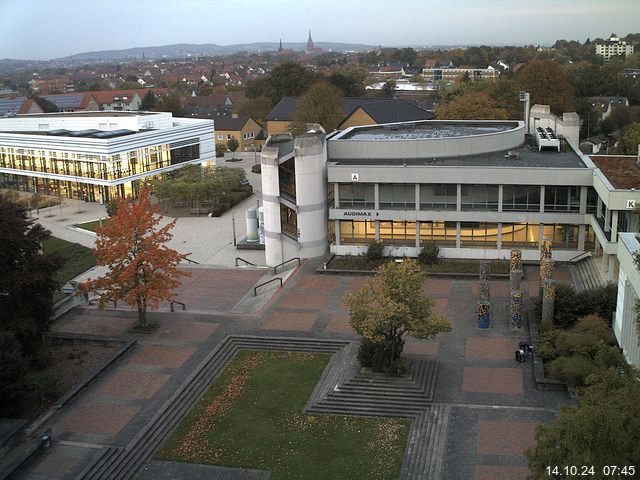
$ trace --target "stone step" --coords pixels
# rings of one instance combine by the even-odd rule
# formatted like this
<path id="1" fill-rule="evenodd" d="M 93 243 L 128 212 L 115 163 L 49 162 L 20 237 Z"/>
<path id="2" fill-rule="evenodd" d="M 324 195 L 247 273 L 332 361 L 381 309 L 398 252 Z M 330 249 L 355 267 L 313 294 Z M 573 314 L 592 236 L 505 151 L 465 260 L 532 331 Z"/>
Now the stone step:
<path id="1" fill-rule="evenodd" d="M 365 396 L 342 395 L 336 394 L 329 394 L 329 396 L 324 400 L 319 403 L 322 404 L 347 405 L 376 406 L 392 408 L 396 407 L 404 407 L 422 409 L 426 408 L 430 404 L 424 399 L 389 398 L 384 398 Z"/>
<path id="2" fill-rule="evenodd" d="M 95 462 L 89 469 L 86 478 L 98 480 L 124 480 L 130 478 L 140 466 L 157 448 L 166 436 L 178 423 L 219 374 L 223 371 L 239 349 L 306 351 L 333 353 L 343 349 L 350 342 L 342 341 L 289 338 L 251 337 L 229 336 L 218 345 L 196 369 L 176 392 L 154 416 L 150 422 L 129 443 L 126 449 L 115 453 L 99 465 Z"/>
<path id="3" fill-rule="evenodd" d="M 336 389 L 332 390 L 330 394 L 342 393 L 346 394 L 376 396 L 394 398 L 400 397 L 403 398 L 411 398 L 422 399 L 428 402 L 428 398 L 423 391 L 415 389 L 399 389 L 391 387 L 370 386 L 354 385 L 348 382 L 348 384 L 340 386 Z"/>
<path id="4" fill-rule="evenodd" d="M 424 411 L 424 407 L 420 408 L 403 408 L 393 407 L 387 408 L 368 406 L 349 405 L 317 404 L 304 413 L 315 415 L 315 414 L 321 414 L 351 416 L 360 416 L 390 418 L 411 418 L 419 414 Z"/>
<path id="5" fill-rule="evenodd" d="M 105 447 L 99 451 L 90 467 L 82 471 L 76 478 L 79 480 L 88 480 L 98 478 L 109 468 L 115 457 L 119 455 L 123 449 L 122 447 Z"/>

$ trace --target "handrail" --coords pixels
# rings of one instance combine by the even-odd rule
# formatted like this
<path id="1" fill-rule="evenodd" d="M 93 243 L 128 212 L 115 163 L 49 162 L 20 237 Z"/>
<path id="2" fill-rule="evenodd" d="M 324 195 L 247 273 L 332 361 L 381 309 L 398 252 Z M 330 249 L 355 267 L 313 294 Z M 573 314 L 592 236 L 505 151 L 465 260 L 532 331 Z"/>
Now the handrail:
<path id="1" fill-rule="evenodd" d="M 238 261 L 241 261 L 245 263 L 246 265 L 257 266 L 257 265 L 240 257 L 236 257 L 235 260 L 235 266 L 238 267 Z"/>
<path id="2" fill-rule="evenodd" d="M 201 263 L 193 260 L 192 260 L 186 256 L 182 256 L 181 258 L 186 261 L 193 264 L 199 264 Z"/>
<path id="3" fill-rule="evenodd" d="M 301 259 L 298 257 L 294 257 L 273 267 L 273 274 L 277 274 L 277 270 L 278 268 L 283 266 L 290 262 L 295 261 L 297 261 L 298 266 L 300 266 L 301 262 Z"/>
<path id="4" fill-rule="evenodd" d="M 570 259 L 569 262 L 573 263 L 578 261 L 578 259 L 583 259 L 579 257 L 585 257 L 585 258 L 592 255 L 592 252 L 590 251 L 586 251 Z"/>
<path id="5" fill-rule="evenodd" d="M 186 306 L 185 303 L 177 301 L 178 300 L 172 300 L 170 303 L 170 311 L 173 312 L 174 312 L 174 304 L 178 304 L 182 306 L 182 310 L 184 311 L 186 310 Z"/>
<path id="6" fill-rule="evenodd" d="M 275 281 L 279 281 L 280 285 L 279 286 L 281 289 L 283 285 L 283 281 L 282 278 L 278 277 L 277 277 L 258 285 L 254 287 L 254 296 L 257 296 L 257 289 L 261 287 L 271 283 Z"/>

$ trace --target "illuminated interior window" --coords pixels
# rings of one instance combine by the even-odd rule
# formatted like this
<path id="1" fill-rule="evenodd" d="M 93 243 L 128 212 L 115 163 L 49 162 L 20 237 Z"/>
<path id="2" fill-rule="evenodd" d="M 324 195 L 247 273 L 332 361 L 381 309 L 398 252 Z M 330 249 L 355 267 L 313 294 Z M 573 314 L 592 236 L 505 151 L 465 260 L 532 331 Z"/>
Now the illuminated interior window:
<path id="1" fill-rule="evenodd" d="M 344 220 L 340 222 L 340 238 L 341 244 L 364 244 L 369 243 L 375 240 L 375 221 L 358 221 Z"/>

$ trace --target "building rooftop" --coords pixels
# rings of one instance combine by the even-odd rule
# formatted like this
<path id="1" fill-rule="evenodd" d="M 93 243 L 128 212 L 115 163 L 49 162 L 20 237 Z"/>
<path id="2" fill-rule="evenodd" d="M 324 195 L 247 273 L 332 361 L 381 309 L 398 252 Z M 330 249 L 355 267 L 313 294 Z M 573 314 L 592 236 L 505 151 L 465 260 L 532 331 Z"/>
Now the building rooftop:
<path id="1" fill-rule="evenodd" d="M 555 150 L 545 150 L 539 151 L 532 136 L 527 135 L 526 142 L 518 147 L 510 149 L 473 155 L 447 156 L 436 158 L 425 157 L 421 158 L 379 158 L 355 159 L 341 158 L 335 160 L 331 158 L 331 141 L 329 145 L 329 162 L 338 165 L 392 165 L 425 166 L 488 167 L 550 168 L 588 168 L 579 155 L 567 145 L 559 152 Z"/>
<path id="2" fill-rule="evenodd" d="M 151 115 L 157 115 L 162 112 L 127 111 L 113 111 L 106 110 L 102 111 L 95 111 L 65 112 L 43 113 L 22 115 L 23 118 L 44 118 L 89 117 L 131 117 Z"/>
<path id="3" fill-rule="evenodd" d="M 451 138 L 505 132 L 518 126 L 517 122 L 510 123 L 504 122 L 492 124 L 486 123 L 441 123 L 415 123 L 407 125 L 392 124 L 379 126 L 365 127 L 358 128 L 346 133 L 341 139 L 376 141 L 422 139 Z"/>
<path id="4" fill-rule="evenodd" d="M 636 189 L 640 190 L 640 165 L 637 164 L 638 157 L 634 156 L 598 156 L 594 155 L 589 157 L 602 172 L 606 177 L 615 189 Z"/>

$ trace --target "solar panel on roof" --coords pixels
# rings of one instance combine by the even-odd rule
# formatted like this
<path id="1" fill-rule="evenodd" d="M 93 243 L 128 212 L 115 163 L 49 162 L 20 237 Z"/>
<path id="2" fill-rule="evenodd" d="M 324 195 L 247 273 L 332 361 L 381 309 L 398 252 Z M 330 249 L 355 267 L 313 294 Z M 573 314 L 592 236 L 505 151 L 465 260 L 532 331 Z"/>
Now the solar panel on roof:
<path id="1" fill-rule="evenodd" d="M 17 113 L 26 99 L 26 97 L 18 97 L 13 99 L 0 99 L 0 116 L 5 115 L 11 112 L 15 112 Z"/>
<path id="2" fill-rule="evenodd" d="M 88 137 L 100 132 L 100 130 L 92 129 L 88 129 L 84 130 L 78 131 L 73 131 L 69 132 L 69 136 L 74 137 Z"/>
<path id="3" fill-rule="evenodd" d="M 66 95 L 62 96 L 54 95 L 44 96 L 43 98 L 53 103 L 57 106 L 62 109 L 67 108 L 79 107 L 81 105 L 84 95 Z"/>
<path id="4" fill-rule="evenodd" d="M 63 136 L 68 134 L 69 132 L 68 130 L 64 129 L 54 129 L 56 130 L 51 130 L 47 132 L 47 135 L 58 136 Z"/>

